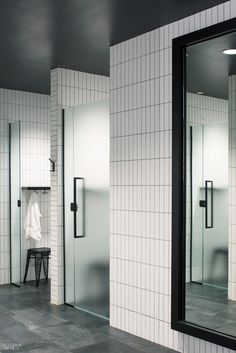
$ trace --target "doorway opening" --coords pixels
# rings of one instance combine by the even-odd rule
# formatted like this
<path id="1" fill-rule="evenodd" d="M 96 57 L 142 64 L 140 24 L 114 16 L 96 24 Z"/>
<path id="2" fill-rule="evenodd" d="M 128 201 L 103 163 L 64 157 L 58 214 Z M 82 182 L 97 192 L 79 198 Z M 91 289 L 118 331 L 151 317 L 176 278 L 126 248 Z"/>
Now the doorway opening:
<path id="1" fill-rule="evenodd" d="M 4 126 L 8 148 L 5 157 L 7 161 L 6 179 L 5 183 L 9 186 L 3 191 L 10 198 L 6 198 L 9 212 L 8 226 L 9 234 L 2 243 L 1 252 L 9 246 L 9 250 L 3 256 L 5 269 L 2 277 L 0 290 L 4 292 L 9 291 L 9 297 L 13 296 L 16 302 L 21 302 L 25 295 L 29 295 L 33 301 L 41 300 L 48 304 L 50 300 L 50 257 L 51 253 L 50 234 L 50 165 L 49 161 L 50 153 L 50 139 L 49 118 L 50 96 L 17 91 L 4 90 L 9 101 L 8 108 L 13 112 Z"/>

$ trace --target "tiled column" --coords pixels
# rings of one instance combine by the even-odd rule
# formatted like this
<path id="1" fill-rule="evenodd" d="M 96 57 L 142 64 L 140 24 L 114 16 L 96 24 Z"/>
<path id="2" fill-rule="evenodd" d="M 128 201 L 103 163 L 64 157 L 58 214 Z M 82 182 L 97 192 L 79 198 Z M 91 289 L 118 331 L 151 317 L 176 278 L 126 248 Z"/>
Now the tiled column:
<path id="1" fill-rule="evenodd" d="M 229 282 L 228 295 L 230 300 L 236 300 L 236 75 L 234 75 L 229 77 L 229 278 Z"/>
<path id="2" fill-rule="evenodd" d="M 89 74 L 71 70 L 57 68 L 51 71 L 51 157 L 56 163 L 56 169 L 51 178 L 51 249 L 52 253 L 51 258 L 51 302 L 58 305 L 64 303 L 63 262 L 63 192 L 62 177 L 63 170 L 62 159 L 62 109 L 71 106 L 76 106 L 80 104 L 91 102 L 108 98 L 109 84 L 109 78 L 102 76 Z"/>

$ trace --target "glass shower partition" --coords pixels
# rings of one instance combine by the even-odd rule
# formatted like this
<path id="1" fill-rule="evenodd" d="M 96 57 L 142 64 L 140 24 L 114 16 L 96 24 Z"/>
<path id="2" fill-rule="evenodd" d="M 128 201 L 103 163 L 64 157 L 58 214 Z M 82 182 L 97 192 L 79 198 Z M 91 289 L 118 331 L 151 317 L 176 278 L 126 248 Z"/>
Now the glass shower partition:
<path id="1" fill-rule="evenodd" d="M 191 224 L 191 281 L 227 289 L 228 281 L 228 205 L 228 124 L 224 123 L 213 124 L 197 124 L 190 127 L 191 134 L 191 160 L 190 171 L 191 181 L 190 196 L 188 195 L 190 200 L 191 214 L 190 218 Z"/>
<path id="2" fill-rule="evenodd" d="M 17 121 L 9 124 L 10 140 L 9 166 L 10 170 L 10 257 L 11 261 L 10 266 L 10 279 L 11 283 L 20 286 L 21 282 L 21 207 L 21 186 L 20 169 L 21 171 L 20 162 L 20 123 L 21 122 Z"/>
<path id="3" fill-rule="evenodd" d="M 109 318 L 109 102 L 107 100 L 86 104 L 64 110 L 64 202 L 65 268 L 65 302 L 80 309 L 105 318 Z"/>

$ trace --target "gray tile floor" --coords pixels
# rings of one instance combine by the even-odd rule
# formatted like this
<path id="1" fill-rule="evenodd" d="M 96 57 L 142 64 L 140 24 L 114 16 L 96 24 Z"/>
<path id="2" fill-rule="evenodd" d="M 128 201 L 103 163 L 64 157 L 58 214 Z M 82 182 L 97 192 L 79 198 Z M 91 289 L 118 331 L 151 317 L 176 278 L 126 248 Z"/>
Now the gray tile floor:
<path id="1" fill-rule="evenodd" d="M 186 320 L 193 323 L 221 332 L 231 335 L 235 336 L 236 330 L 236 302 L 228 299 L 228 294 L 227 290 L 206 285 L 192 283 L 186 285 Z"/>
<path id="2" fill-rule="evenodd" d="M 0 352 L 5 352 L 13 351 L 33 353 L 60 353 L 64 352 L 85 353 L 159 353 L 170 353 L 174 351 L 147 341 L 108 326 L 108 321 L 93 316 L 75 309 L 66 305 L 61 306 L 57 306 L 49 304 L 49 288 L 47 282 L 41 280 L 39 288 L 35 288 L 34 282 L 29 282 L 20 288 L 9 285 L 0 286 Z"/>

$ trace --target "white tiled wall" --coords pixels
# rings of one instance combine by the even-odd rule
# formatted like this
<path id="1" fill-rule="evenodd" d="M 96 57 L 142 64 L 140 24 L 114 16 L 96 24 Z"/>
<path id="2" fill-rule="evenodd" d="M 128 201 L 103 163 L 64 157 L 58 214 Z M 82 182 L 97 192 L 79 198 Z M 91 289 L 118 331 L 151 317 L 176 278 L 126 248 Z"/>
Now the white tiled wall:
<path id="1" fill-rule="evenodd" d="M 229 294 L 228 292 L 229 299 L 236 300 L 236 215 L 236 152 L 236 94 L 236 75 L 234 75 L 229 77 L 229 214 L 229 277 Z"/>
<path id="2" fill-rule="evenodd" d="M 10 279 L 10 246 L 9 223 L 9 122 L 21 120 L 21 148 L 22 152 L 21 161 L 21 166 L 22 186 L 29 186 L 28 183 L 32 184 L 37 182 L 39 186 L 45 183 L 50 184 L 48 171 L 49 167 L 47 160 L 49 156 L 49 108 L 50 100 L 49 96 L 45 95 L 12 90 L 0 89 L 0 196 L 0 284 L 9 283 Z M 45 215 L 45 229 L 48 228 L 49 219 L 45 212 L 47 211 L 43 207 L 42 211 Z M 39 161 L 37 169 L 35 167 L 35 161 Z M 24 221 L 24 213 L 22 213 L 22 221 Z M 26 249 L 23 246 L 23 251 Z"/>
<path id="3" fill-rule="evenodd" d="M 64 290 L 63 285 L 63 236 L 62 227 L 63 223 L 62 196 L 62 132 L 62 109 L 71 106 L 76 106 L 83 103 L 91 102 L 108 98 L 109 86 L 109 78 L 102 76 L 89 74 L 71 70 L 57 68 L 51 71 L 51 151 L 52 159 L 56 161 L 56 171 L 52 175 L 51 181 L 52 185 L 51 196 L 51 246 L 52 250 L 51 263 L 51 302 L 55 304 L 62 304 L 64 301 L 63 294 Z"/>
<path id="4" fill-rule="evenodd" d="M 23 121 L 21 124 L 21 180 L 22 186 L 50 186 L 50 163 L 48 159 L 50 156 L 50 128 L 48 115 L 49 109 L 49 97 L 47 96 L 47 100 L 44 102 L 48 105 L 44 108 L 35 106 L 32 110 L 33 113 L 30 117 L 30 121 Z"/>
<path id="5" fill-rule="evenodd" d="M 170 283 L 171 261 L 171 144 L 172 74 L 171 70 L 172 54 L 172 38 L 226 20 L 235 15 L 235 0 L 233 0 L 155 30 L 112 47 L 110 53 L 111 139 L 111 211 L 110 237 L 111 267 L 110 271 L 111 297 L 111 325 L 158 343 L 185 353 L 229 352 L 229 350 L 172 330 L 170 326 L 170 298 L 171 292 Z"/>

